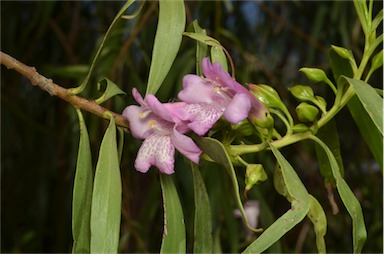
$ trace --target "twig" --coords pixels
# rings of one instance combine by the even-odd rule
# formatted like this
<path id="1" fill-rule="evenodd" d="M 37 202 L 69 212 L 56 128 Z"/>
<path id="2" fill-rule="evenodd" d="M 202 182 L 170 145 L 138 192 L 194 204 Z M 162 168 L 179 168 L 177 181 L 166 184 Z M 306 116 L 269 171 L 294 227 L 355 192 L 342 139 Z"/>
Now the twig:
<path id="1" fill-rule="evenodd" d="M 127 120 L 121 115 L 113 112 L 101 106 L 94 101 L 89 100 L 75 95 L 69 95 L 68 90 L 54 83 L 52 80 L 45 77 L 37 72 L 35 67 L 31 67 L 26 65 L 12 57 L 0 51 L 0 63 L 7 67 L 8 69 L 12 69 L 16 71 L 29 80 L 33 85 L 38 87 L 47 92 L 52 96 L 56 96 L 70 103 L 75 107 L 92 113 L 100 117 L 107 119 L 104 115 L 105 112 L 110 112 L 113 116 L 117 125 L 127 128 L 129 128 L 129 124 Z"/>

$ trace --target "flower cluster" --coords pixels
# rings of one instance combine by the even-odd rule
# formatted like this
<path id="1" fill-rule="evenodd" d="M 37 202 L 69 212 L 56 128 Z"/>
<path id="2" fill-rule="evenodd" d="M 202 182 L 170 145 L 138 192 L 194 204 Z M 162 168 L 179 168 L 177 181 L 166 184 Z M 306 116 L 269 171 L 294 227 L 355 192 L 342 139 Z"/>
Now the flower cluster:
<path id="1" fill-rule="evenodd" d="M 222 116 L 231 123 L 235 124 L 247 118 L 252 122 L 262 122 L 266 116 L 267 108 L 259 101 L 244 87 L 233 79 L 222 67 L 219 63 L 211 63 L 208 58 L 203 58 L 202 63 L 203 77 L 191 74 L 186 75 L 183 79 L 183 88 L 178 95 L 180 102 L 168 103 L 161 103 L 154 95 L 149 94 L 143 99 L 136 89 L 132 90 L 133 96 L 140 106 L 133 105 L 126 107 L 122 114 L 130 123 L 130 131 L 135 138 L 144 140 L 139 150 L 135 163 L 136 170 L 144 173 L 148 171 L 151 166 L 156 166 L 162 173 L 169 174 L 174 173 L 174 156 L 175 148 L 194 163 L 198 164 L 201 150 L 186 133 L 192 131 L 201 136 L 206 134 Z"/>

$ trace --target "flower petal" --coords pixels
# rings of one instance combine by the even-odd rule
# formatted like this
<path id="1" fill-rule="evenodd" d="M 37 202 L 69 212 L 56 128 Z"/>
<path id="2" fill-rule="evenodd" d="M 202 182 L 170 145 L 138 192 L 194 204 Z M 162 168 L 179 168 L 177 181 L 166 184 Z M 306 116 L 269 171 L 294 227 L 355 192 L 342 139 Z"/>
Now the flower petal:
<path id="1" fill-rule="evenodd" d="M 135 162 L 135 167 L 137 171 L 144 173 L 148 171 L 151 166 L 156 166 L 161 173 L 168 174 L 174 174 L 174 146 L 172 143 L 170 136 L 153 134 L 146 138 L 142 144 L 138 152 Z"/>
<path id="2" fill-rule="evenodd" d="M 223 114 L 225 108 L 221 107 L 215 106 L 215 104 L 201 103 L 193 103 L 195 104 L 190 104 L 186 106 L 186 111 L 187 111 L 191 121 L 188 125 L 189 128 L 197 134 L 201 136 L 205 134 L 209 130 L 212 128 L 212 127 Z"/>
<path id="3" fill-rule="evenodd" d="M 142 106 L 146 107 L 147 105 L 146 103 L 136 88 L 133 88 L 132 90 L 132 94 L 135 100 Z"/>
<path id="4" fill-rule="evenodd" d="M 245 94 L 241 93 L 237 93 L 233 98 L 231 102 L 227 107 L 224 112 L 224 118 L 228 120 L 230 122 L 234 124 L 238 123 L 244 119 L 248 117 L 249 112 L 251 108 L 251 102 L 249 97 Z"/>
<path id="5" fill-rule="evenodd" d="M 150 135 L 153 132 L 150 127 L 149 122 L 149 121 L 154 120 L 153 115 L 149 110 L 139 106 L 133 105 L 132 105 L 125 108 L 122 114 L 123 117 L 129 121 L 129 125 L 131 134 L 136 138 L 140 139 L 144 139 Z"/>
<path id="6" fill-rule="evenodd" d="M 198 102 L 214 103 L 213 96 L 215 86 L 211 84 L 211 83 L 200 77 L 196 75 L 190 74 L 184 76 L 183 81 L 183 89 L 179 92 L 178 97 L 181 100 L 188 103 L 200 103 Z"/>
<path id="7" fill-rule="evenodd" d="M 184 135 L 177 131 L 177 126 L 175 126 L 171 137 L 173 145 L 175 146 L 177 150 L 185 156 L 192 161 L 197 164 L 199 163 L 199 159 L 202 152 L 200 148 L 194 143 L 192 139 L 185 135 Z"/>

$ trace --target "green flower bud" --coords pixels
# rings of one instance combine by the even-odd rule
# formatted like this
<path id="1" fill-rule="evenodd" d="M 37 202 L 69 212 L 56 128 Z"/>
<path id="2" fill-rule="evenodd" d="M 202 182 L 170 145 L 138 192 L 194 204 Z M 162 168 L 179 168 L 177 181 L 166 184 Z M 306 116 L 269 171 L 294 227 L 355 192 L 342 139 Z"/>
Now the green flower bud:
<path id="1" fill-rule="evenodd" d="M 232 130 L 234 130 L 238 136 L 249 136 L 253 134 L 255 130 L 254 126 L 246 119 L 242 121 L 241 122 L 236 124 L 232 124 Z"/>
<path id="2" fill-rule="evenodd" d="M 353 59 L 351 51 L 346 49 L 345 48 L 333 45 L 331 45 L 331 47 L 340 57 L 350 60 L 348 59 Z"/>
<path id="3" fill-rule="evenodd" d="M 308 130 L 309 129 L 305 124 L 301 123 L 297 124 L 292 127 L 292 131 L 295 133 L 304 132 Z"/>
<path id="4" fill-rule="evenodd" d="M 323 97 L 319 96 L 316 95 L 315 97 L 318 103 L 316 105 L 324 112 L 326 112 L 326 109 L 327 103 L 325 99 Z"/>
<path id="5" fill-rule="evenodd" d="M 274 88 L 271 87 L 267 85 L 261 84 L 257 85 L 255 84 L 247 84 L 250 91 L 253 95 L 265 105 L 268 107 L 279 108 L 285 107 L 280 97 Z"/>
<path id="6" fill-rule="evenodd" d="M 268 180 L 267 179 L 268 177 L 263 167 L 263 165 L 259 164 L 249 164 L 246 169 L 246 175 L 245 182 L 246 186 L 245 188 L 247 191 L 251 189 L 253 186 L 254 185 L 262 181 Z"/>
<path id="7" fill-rule="evenodd" d="M 300 71 L 304 73 L 307 77 L 309 79 L 315 82 L 318 82 L 325 81 L 328 79 L 324 71 L 320 69 L 316 68 L 307 68 L 305 67 L 300 69 Z"/>
<path id="8" fill-rule="evenodd" d="M 302 85 L 296 85 L 287 89 L 292 93 L 292 95 L 300 101 L 311 101 L 315 100 L 314 93 L 311 87 Z"/>
<path id="9" fill-rule="evenodd" d="M 305 102 L 301 102 L 296 108 L 296 112 L 300 121 L 305 122 L 314 122 L 318 116 L 319 110 L 318 108 Z"/>
<path id="10" fill-rule="evenodd" d="M 248 117 L 249 121 L 255 126 L 268 129 L 273 128 L 274 124 L 274 120 L 270 113 L 268 109 L 267 108 L 261 112 L 258 112 L 257 114 L 251 111 Z"/>

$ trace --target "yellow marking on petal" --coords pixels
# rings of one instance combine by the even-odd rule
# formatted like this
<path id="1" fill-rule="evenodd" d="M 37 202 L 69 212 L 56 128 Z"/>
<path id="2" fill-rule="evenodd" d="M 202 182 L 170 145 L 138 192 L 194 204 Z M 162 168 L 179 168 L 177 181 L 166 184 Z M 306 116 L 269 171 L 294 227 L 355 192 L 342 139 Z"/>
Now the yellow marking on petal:
<path id="1" fill-rule="evenodd" d="M 153 120 L 150 120 L 148 123 L 148 127 L 151 128 L 152 128 L 157 125 L 157 121 Z"/>

